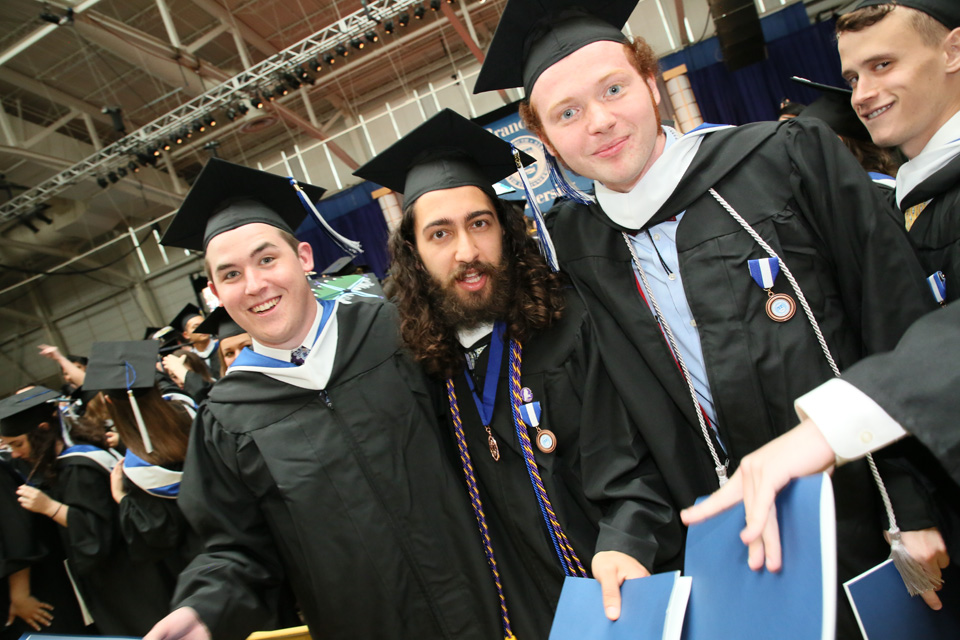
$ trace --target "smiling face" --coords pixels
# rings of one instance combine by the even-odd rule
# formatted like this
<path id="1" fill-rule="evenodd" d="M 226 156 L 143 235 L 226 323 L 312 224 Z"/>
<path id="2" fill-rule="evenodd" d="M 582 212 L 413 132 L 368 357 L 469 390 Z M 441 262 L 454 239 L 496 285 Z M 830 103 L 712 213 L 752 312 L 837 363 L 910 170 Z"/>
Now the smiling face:
<path id="1" fill-rule="evenodd" d="M 659 92 L 653 77 L 643 78 L 627 57 L 627 48 L 621 43 L 601 41 L 586 45 L 553 65 L 538 78 L 533 88 L 530 101 L 542 124 L 544 143 L 550 152 L 579 174 L 598 181 L 611 190 L 625 192 L 633 188 L 662 152 L 666 140 L 658 124 Z"/>
<path id="2" fill-rule="evenodd" d="M 247 333 L 242 333 L 237 335 L 221 339 L 219 346 L 225 363 L 228 368 L 233 363 L 239 355 L 243 348 L 252 346 L 251 336 Z"/>
<path id="3" fill-rule="evenodd" d="M 882 147 L 899 146 L 909 159 L 918 155 L 941 126 L 960 109 L 960 29 L 953 31 L 938 47 L 926 41 L 914 26 L 909 9 L 896 8 L 876 23 L 861 30 L 842 32 L 837 39 L 844 77 L 853 89 L 851 102 L 876 144 Z"/>
<path id="4" fill-rule="evenodd" d="M 300 243 L 295 251 L 277 228 L 263 223 L 251 223 L 217 235 L 206 246 L 206 260 L 211 276 L 211 287 L 233 320 L 248 332 L 253 339 L 266 346 L 281 349 L 290 349 L 299 347 L 311 326 L 316 313 L 316 301 L 304 274 L 313 268 L 312 248 L 306 243 Z"/>
<path id="5" fill-rule="evenodd" d="M 502 260 L 502 229 L 495 210 L 488 196 L 475 186 L 464 186 L 428 192 L 417 199 L 414 206 L 414 231 L 416 248 L 423 266 L 441 288 L 442 294 L 454 300 L 466 311 L 478 311 L 486 308 L 494 297 L 494 292 L 498 281 L 496 275 Z"/>

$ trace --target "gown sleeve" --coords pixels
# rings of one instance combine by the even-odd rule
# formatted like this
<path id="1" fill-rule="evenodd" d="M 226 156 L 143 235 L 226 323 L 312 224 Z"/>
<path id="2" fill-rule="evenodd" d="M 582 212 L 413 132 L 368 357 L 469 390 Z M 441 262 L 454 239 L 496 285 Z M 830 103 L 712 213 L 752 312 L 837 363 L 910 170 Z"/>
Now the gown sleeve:
<path id="1" fill-rule="evenodd" d="M 265 595 L 275 591 L 284 575 L 277 548 L 256 498 L 244 483 L 237 458 L 238 436 L 224 431 L 205 406 L 198 415 L 193 427 L 178 501 L 182 512 L 203 541 L 203 550 L 180 575 L 173 600 L 173 608 L 188 606 L 194 608 L 215 639 L 240 639 L 269 623 L 275 613 L 275 602 Z"/>
<path id="2" fill-rule="evenodd" d="M 162 559 L 177 549 L 182 544 L 187 525 L 175 499 L 169 499 L 153 496 L 134 485 L 125 478 L 124 485 L 127 494 L 119 504 L 119 519 L 121 533 L 129 548 L 132 557 L 139 561 L 154 561 Z"/>
<path id="3" fill-rule="evenodd" d="M 111 494 L 109 474 L 101 468 L 83 464 L 69 464 L 61 468 L 57 482 L 57 499 L 69 507 L 66 530 L 66 545 L 72 570 L 79 575 L 86 575 L 94 572 L 104 563 L 108 561 L 115 545 L 120 544 L 115 527 L 116 504 Z"/>

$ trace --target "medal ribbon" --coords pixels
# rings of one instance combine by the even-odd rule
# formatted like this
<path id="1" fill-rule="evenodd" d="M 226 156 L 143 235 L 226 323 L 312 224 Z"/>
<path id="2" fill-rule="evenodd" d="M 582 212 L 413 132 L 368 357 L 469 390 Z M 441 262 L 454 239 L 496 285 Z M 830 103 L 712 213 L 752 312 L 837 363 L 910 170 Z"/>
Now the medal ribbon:
<path id="1" fill-rule="evenodd" d="M 525 464 L 539 504 L 544 520 L 565 575 L 577 577 L 588 577 L 586 572 L 560 525 L 540 476 L 538 466 L 534 456 L 528 431 L 522 419 L 520 407 L 522 402 L 520 380 L 521 376 L 522 348 L 518 341 L 511 340 L 510 364 L 510 391 L 512 410 L 516 431 L 524 456 Z"/>
<path id="2" fill-rule="evenodd" d="M 927 282 L 935 299 L 941 306 L 945 304 L 946 294 L 946 289 L 945 276 L 942 271 L 938 271 L 927 278 Z"/>
<path id="3" fill-rule="evenodd" d="M 763 259 L 752 259 L 748 261 L 749 272 L 754 280 L 762 289 L 767 290 L 772 288 L 780 271 L 780 265 L 779 258 L 772 257 Z"/>
<path id="4" fill-rule="evenodd" d="M 495 399 L 504 347 L 503 338 L 505 331 L 505 322 L 499 321 L 494 324 L 487 367 L 484 379 L 483 395 L 482 400 L 477 394 L 472 377 L 465 368 L 465 378 L 470 389 L 483 425 L 488 428 L 492 421 Z"/>

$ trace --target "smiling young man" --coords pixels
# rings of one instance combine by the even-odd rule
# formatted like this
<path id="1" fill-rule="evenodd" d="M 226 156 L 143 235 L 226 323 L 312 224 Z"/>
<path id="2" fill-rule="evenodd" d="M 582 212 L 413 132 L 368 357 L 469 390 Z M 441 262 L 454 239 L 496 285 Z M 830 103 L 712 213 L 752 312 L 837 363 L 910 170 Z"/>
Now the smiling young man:
<path id="1" fill-rule="evenodd" d="M 592 328 L 582 301 L 546 263 L 526 231 L 523 214 L 496 198 L 492 185 L 517 170 L 510 144 L 451 111 L 445 109 L 359 169 L 356 174 L 405 194 L 403 219 L 390 241 L 402 338 L 414 357 L 436 378 L 451 435 L 491 558 L 491 582 L 502 595 L 505 634 L 523 638 L 547 638 L 565 575 L 595 577 L 601 584 L 607 616 L 615 620 L 620 613 L 619 587 L 624 579 L 643 577 L 657 570 L 678 568 L 682 536 L 661 476 L 642 442 L 629 426 L 629 418 L 593 348 Z M 480 544 L 480 530 L 473 537 Z"/>
<path id="2" fill-rule="evenodd" d="M 304 217 L 304 207 L 287 179 L 214 159 L 208 163 L 164 236 L 165 244 L 204 251 L 212 288 L 231 317 L 252 336 L 252 350 L 245 349 L 211 391 L 194 424 L 179 499 L 180 507 L 205 543 L 203 553 L 181 574 L 173 601 L 175 610 L 149 633 L 147 639 L 242 638 L 267 624 L 281 583 L 288 580 L 312 636 L 319 638 L 495 638 L 499 629 L 495 596 L 488 587 L 486 560 L 475 539 L 471 512 L 457 470 L 444 455 L 425 381 L 418 368 L 400 354 L 393 308 L 381 303 L 351 304 L 315 300 L 305 274 L 314 267 L 311 245 L 297 241 L 292 231 Z M 323 191 L 304 184 L 304 196 L 316 201 Z"/>
<path id="3" fill-rule="evenodd" d="M 666 479 L 677 506 L 685 507 L 716 488 L 747 454 L 796 424 L 792 400 L 867 354 L 891 348 L 909 324 L 934 306 L 920 267 L 904 233 L 859 165 L 823 123 L 798 119 L 737 127 L 706 126 L 684 136 L 658 122 L 657 58 L 642 38 L 630 43 L 621 31 L 636 2 L 585 3 L 509 0 L 474 90 L 482 91 L 523 86 L 528 100 L 520 108 L 526 124 L 563 164 L 594 181 L 595 197 L 561 203 L 552 214 L 552 234 L 560 264 L 579 290 L 594 321 L 604 362 Z M 840 577 L 850 578 L 887 557 L 879 499 L 865 464 L 841 468 L 836 475 Z M 913 496 L 911 479 L 880 461 L 904 529 L 929 528 L 935 523 Z M 635 380 L 652 372 L 672 400 L 652 407 Z M 848 608 L 842 635 L 859 636 Z"/>
<path id="4" fill-rule="evenodd" d="M 885 147 L 899 147 L 909 159 L 898 171 L 896 199 L 923 266 L 946 300 L 960 299 L 960 4 L 955 0 L 899 0 L 895 3 L 867 0 L 859 3 L 856 10 L 839 18 L 836 27 L 843 74 L 853 89 L 852 104 L 877 145 Z"/>

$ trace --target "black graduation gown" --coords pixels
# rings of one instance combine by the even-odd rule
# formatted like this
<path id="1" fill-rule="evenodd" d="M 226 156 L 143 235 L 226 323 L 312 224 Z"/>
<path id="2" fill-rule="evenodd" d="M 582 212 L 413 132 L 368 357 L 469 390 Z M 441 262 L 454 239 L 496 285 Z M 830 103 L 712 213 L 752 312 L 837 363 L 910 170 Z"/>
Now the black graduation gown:
<path id="1" fill-rule="evenodd" d="M 549 455 L 535 448 L 536 429 L 528 429 L 542 480 L 557 517 L 587 573 L 594 553 L 613 549 L 631 555 L 651 571 L 679 569 L 683 535 L 660 472 L 635 432 L 623 426 L 631 422 L 593 348 L 589 319 L 580 297 L 570 288 L 563 317 L 551 327 L 532 336 L 522 346 L 521 382 L 541 405 L 540 427 L 554 432 L 558 447 Z M 565 575 L 546 528 L 525 463 L 513 420 L 509 394 L 509 342 L 505 342 L 491 427 L 500 452 L 500 460 L 495 462 L 489 452 L 486 432 L 463 372 L 453 378 L 457 402 L 494 549 L 513 629 L 519 639 L 547 639 Z M 480 378 L 477 392 L 480 396 L 491 349 L 487 346 L 476 363 L 474 378 Z M 450 411 L 445 411 L 452 434 Z"/>
<path id="2" fill-rule="evenodd" d="M 768 255 L 707 191 L 714 187 L 783 259 L 797 279 L 841 371 L 867 354 L 891 349 L 910 324 L 935 306 L 902 225 L 882 209 L 889 205 L 835 135 L 822 122 L 795 120 L 781 123 L 758 123 L 708 134 L 674 192 L 646 226 L 652 226 L 686 210 L 676 233 L 679 263 L 688 302 L 696 322 L 721 433 L 733 473 L 742 457 L 797 424 L 793 400 L 833 375 L 802 309 L 787 323 L 775 323 L 765 313 L 766 294 L 750 277 L 746 261 Z M 639 294 L 628 249 L 619 228 L 596 206 L 565 202 L 556 206 L 549 222 L 561 265 L 581 292 L 596 326 L 604 362 L 666 479 L 677 505 L 684 508 L 717 488 L 717 478 L 685 383 L 651 312 Z M 887 526 L 865 462 L 844 466 L 834 476 L 837 500 L 840 578 L 854 576 L 888 554 L 879 532 Z M 879 459 L 903 530 L 913 530 L 936 524 L 928 508 L 910 494 L 915 484 L 899 470 Z M 794 295 L 785 275 L 780 275 L 773 291 Z M 664 388 L 668 397 L 642 390 Z"/>
<path id="3" fill-rule="evenodd" d="M 200 551 L 203 545 L 184 517 L 175 498 L 167 498 L 151 495 L 124 477 L 124 489 L 128 492 L 119 504 L 119 517 L 120 529 L 133 557 L 139 561 L 158 562 L 163 568 L 163 576 L 168 582 L 171 594 L 179 574 Z"/>
<path id="4" fill-rule="evenodd" d="M 932 198 L 930 203 L 915 221 L 909 232 L 909 236 L 915 247 L 922 265 L 928 275 L 940 270 L 946 275 L 946 300 L 951 301 L 960 299 L 960 155 L 939 171 L 927 178 L 903 199 L 903 210 Z"/>
<path id="5" fill-rule="evenodd" d="M 45 633 L 78 634 L 91 631 L 84 627 L 79 607 L 63 565 L 64 556 L 54 523 L 48 518 L 30 512 L 20 507 L 15 491 L 22 481 L 5 461 L 0 460 L 0 541 L 0 610 L 5 617 L 9 603 L 8 577 L 21 570 L 30 569 L 30 593 L 40 601 L 54 606 L 52 625 L 43 628 Z M 0 630 L 0 639 L 15 640 L 25 633 L 34 631 L 18 617 L 11 626 Z"/>
<path id="6" fill-rule="evenodd" d="M 95 462 L 81 456 L 58 458 L 58 478 L 50 492 L 53 498 L 69 507 L 66 527 L 58 526 L 70 569 L 98 629 L 102 634 L 142 636 L 167 613 L 171 590 L 154 562 L 134 562 L 119 530 L 117 505 L 111 496 L 109 472 Z"/>
<path id="7" fill-rule="evenodd" d="M 960 433 L 957 423 L 960 409 L 960 302 L 953 302 L 944 310 L 928 314 L 910 328 L 894 351 L 865 359 L 845 371 L 842 377 L 874 400 L 893 418 L 916 438 L 903 441 L 907 444 L 923 443 L 924 451 L 918 454 L 920 467 L 926 472 L 945 526 L 944 536 L 952 555 L 960 552 Z"/>
<path id="8" fill-rule="evenodd" d="M 339 306 L 337 350 L 330 383 L 324 393 L 302 389 L 258 373 L 233 370 L 216 384 L 195 421 L 179 499 L 182 510 L 205 542 L 204 550 L 180 577 L 174 606 L 192 606 L 217 639 L 244 638 L 263 624 L 272 595 L 284 575 L 288 578 L 313 636 L 326 639 L 365 638 L 495 638 L 500 637 L 499 608 L 462 480 L 442 450 L 438 425 L 433 417 L 427 383 L 418 369 L 398 351 L 397 318 L 391 305 L 361 303 Z"/>

